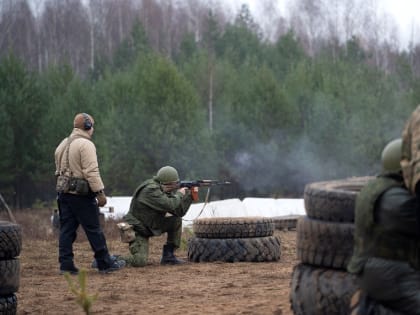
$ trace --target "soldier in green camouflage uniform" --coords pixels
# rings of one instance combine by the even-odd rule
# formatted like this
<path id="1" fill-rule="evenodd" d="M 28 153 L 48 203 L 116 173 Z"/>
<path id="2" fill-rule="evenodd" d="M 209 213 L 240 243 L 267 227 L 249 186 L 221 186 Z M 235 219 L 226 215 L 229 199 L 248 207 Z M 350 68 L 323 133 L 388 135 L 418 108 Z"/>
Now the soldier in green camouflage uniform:
<path id="1" fill-rule="evenodd" d="M 182 227 L 182 218 L 187 212 L 193 200 L 190 190 L 185 188 L 178 189 L 179 176 L 177 170 L 170 166 L 165 166 L 158 171 L 156 176 L 142 183 L 136 190 L 133 195 L 128 213 L 124 216 L 124 220 L 128 223 L 133 226 L 136 236 L 135 240 L 129 243 L 130 256 L 124 258 L 128 264 L 134 267 L 141 267 L 147 264 L 149 244 L 149 238 L 153 236 L 158 236 L 167 231 L 167 241 L 163 248 L 163 252 L 161 260 L 161 264 L 178 264 L 183 262 L 174 255 L 174 250 L 180 247 Z"/>
<path id="2" fill-rule="evenodd" d="M 405 187 L 400 165 L 402 141 L 398 139 L 389 143 L 383 151 L 382 156 L 383 173 L 378 176 L 362 188 L 356 199 L 355 214 L 354 252 L 347 269 L 351 273 L 358 275 L 361 290 L 364 302 L 359 302 L 363 310 L 359 310 L 359 314 L 375 314 L 374 309 L 375 302 L 391 310 L 407 314 L 420 314 L 420 299 L 419 244 L 416 223 L 416 199 Z"/>

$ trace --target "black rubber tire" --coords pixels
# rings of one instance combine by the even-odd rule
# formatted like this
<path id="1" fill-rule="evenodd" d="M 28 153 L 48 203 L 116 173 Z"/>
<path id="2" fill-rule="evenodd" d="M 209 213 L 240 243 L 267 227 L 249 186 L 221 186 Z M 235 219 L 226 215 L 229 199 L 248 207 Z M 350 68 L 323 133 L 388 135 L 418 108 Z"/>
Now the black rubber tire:
<path id="1" fill-rule="evenodd" d="M 5 221 L 0 221 L 0 259 L 8 259 L 16 257 L 20 255 L 22 244 L 22 238 L 21 229 L 20 225 L 11 222 Z"/>
<path id="2" fill-rule="evenodd" d="M 274 236 L 266 236 L 268 237 L 246 238 L 212 239 L 208 238 L 199 238 L 195 237 L 189 240 L 188 245 L 188 260 L 194 262 L 212 262 L 216 261 L 233 262 L 261 262 L 276 261 L 280 259 L 281 250 L 280 249 L 280 240 Z"/>
<path id="3" fill-rule="evenodd" d="M 274 223 L 272 218 L 262 217 L 217 217 L 215 218 L 206 218 L 196 219 L 193 223 L 193 231 L 196 237 L 203 238 L 217 238 L 221 239 L 226 238 L 239 238 L 262 237 L 273 235 L 274 229 Z"/>
<path id="4" fill-rule="evenodd" d="M 17 312 L 17 298 L 15 294 L 11 294 L 11 295 L 0 296 L 0 315 L 15 315 Z"/>
<path id="5" fill-rule="evenodd" d="M 304 195 L 304 201 L 306 214 L 311 218 L 329 221 L 340 222 L 354 222 L 354 212 L 355 200 L 358 193 L 365 184 L 375 177 L 354 177 L 345 179 L 311 183 L 305 186 Z"/>
<path id="6" fill-rule="evenodd" d="M 272 218 L 274 222 L 275 229 L 280 230 L 292 230 L 296 229 L 298 219 L 302 216 L 300 215 L 289 215 L 285 216 L 280 216 L 272 217 Z"/>
<path id="7" fill-rule="evenodd" d="M 17 292 L 19 288 L 20 274 L 20 263 L 18 258 L 7 260 L 0 260 L 0 296 L 5 296 Z"/>
<path id="8" fill-rule="evenodd" d="M 298 219 L 297 230 L 296 250 L 298 258 L 301 262 L 322 267 L 340 269 L 346 270 L 347 265 L 353 253 L 354 237 L 354 224 L 348 223 L 331 222 L 312 219 L 305 216 Z"/>
<path id="9" fill-rule="evenodd" d="M 332 269 L 320 268 L 304 264 L 298 264 L 293 269 L 290 294 L 291 309 L 295 315 L 338 315 L 349 314 L 351 297 L 358 288 L 356 282 L 356 277 L 346 272 Z"/>

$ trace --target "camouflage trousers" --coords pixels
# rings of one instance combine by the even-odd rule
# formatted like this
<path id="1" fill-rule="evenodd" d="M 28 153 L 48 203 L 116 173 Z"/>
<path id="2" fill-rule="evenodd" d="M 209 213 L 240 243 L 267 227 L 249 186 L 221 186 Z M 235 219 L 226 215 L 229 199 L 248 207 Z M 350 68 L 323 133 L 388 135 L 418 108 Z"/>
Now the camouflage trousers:
<path id="1" fill-rule="evenodd" d="M 146 265 L 147 264 L 149 247 L 149 238 L 147 237 L 140 236 L 140 235 L 136 233 L 136 237 L 134 241 L 130 243 L 129 244 L 129 250 L 131 255 L 122 258 L 126 261 L 127 264 L 132 266 L 135 267 L 142 267 Z"/>
<path id="2" fill-rule="evenodd" d="M 149 237 L 145 237 L 136 232 L 136 237 L 134 241 L 129 244 L 129 250 L 131 255 L 123 257 L 127 264 L 133 267 L 142 267 L 146 265 L 148 260 L 149 248 Z M 182 220 L 180 217 L 170 216 L 171 217 L 166 217 L 160 222 L 159 226 L 159 230 L 156 229 L 152 230 L 156 233 L 152 236 L 158 236 L 163 233 L 167 232 L 167 244 L 173 244 L 175 248 L 179 248 L 181 240 L 182 228 Z"/>

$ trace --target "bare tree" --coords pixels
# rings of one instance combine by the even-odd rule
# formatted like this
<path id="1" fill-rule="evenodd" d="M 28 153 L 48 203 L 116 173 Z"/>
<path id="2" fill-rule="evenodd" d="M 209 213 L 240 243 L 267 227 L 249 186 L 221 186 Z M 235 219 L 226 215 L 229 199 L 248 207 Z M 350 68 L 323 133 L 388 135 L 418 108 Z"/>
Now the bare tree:
<path id="1" fill-rule="evenodd" d="M 316 47 L 315 46 L 317 39 L 321 39 L 325 33 L 326 26 L 323 7 L 324 3 L 322 0 L 318 1 L 306 0 L 296 0 L 290 7 L 290 16 L 291 26 L 304 45 L 308 53 L 313 56 L 316 51 Z"/>
<path id="2" fill-rule="evenodd" d="M 36 46 L 35 19 L 27 1 L 25 0 L 21 0 L 17 1 L 2 1 L 0 4 L 1 15 L 0 16 L 0 51 L 1 55 L 7 54 L 12 52 L 26 62 L 27 65 L 36 69 L 37 62 L 36 57 Z"/>
<path id="3" fill-rule="evenodd" d="M 45 3 L 45 8 L 40 18 L 39 29 L 40 35 L 42 60 L 43 68 L 47 67 L 51 64 L 56 64 L 69 63 L 76 72 L 81 73 L 88 68 L 89 62 L 89 50 L 90 32 L 89 17 L 85 9 L 80 0 L 50 0 Z"/>
<path id="4" fill-rule="evenodd" d="M 161 42 L 162 31 L 161 27 L 162 25 L 163 13 L 161 8 L 156 1 L 150 0 L 143 0 L 142 5 L 140 11 L 140 19 L 143 23 L 145 30 L 147 36 L 154 50 L 159 51 L 161 50 Z"/>
<path id="5" fill-rule="evenodd" d="M 5 47 L 7 50 L 8 44 L 8 40 L 12 35 L 11 36 L 11 31 L 14 21 L 13 14 L 12 16 L 13 9 L 13 5 L 14 1 L 12 0 L 1 0 L 0 3 L 0 51 L 4 53 Z"/>
<path id="6" fill-rule="evenodd" d="M 411 64 L 412 70 L 413 68 L 413 73 L 416 78 L 420 78 L 420 44 L 412 44 L 409 50 Z"/>
<path id="7" fill-rule="evenodd" d="M 265 18 L 260 22 L 263 33 L 265 38 L 272 42 L 276 40 L 283 35 L 287 33 L 288 29 L 287 23 L 285 19 L 281 14 L 280 10 L 278 6 L 278 1 L 272 0 L 262 0 L 259 2 L 260 6 L 260 10 L 257 14 Z"/>
<path id="8" fill-rule="evenodd" d="M 139 7 L 139 3 L 134 0 L 115 1 L 109 0 L 90 0 L 88 9 L 90 24 L 90 65 L 91 69 L 95 69 L 95 61 L 97 57 L 104 58 L 109 61 L 111 60 L 116 50 L 119 46 L 129 35 L 135 22 L 138 17 Z"/>

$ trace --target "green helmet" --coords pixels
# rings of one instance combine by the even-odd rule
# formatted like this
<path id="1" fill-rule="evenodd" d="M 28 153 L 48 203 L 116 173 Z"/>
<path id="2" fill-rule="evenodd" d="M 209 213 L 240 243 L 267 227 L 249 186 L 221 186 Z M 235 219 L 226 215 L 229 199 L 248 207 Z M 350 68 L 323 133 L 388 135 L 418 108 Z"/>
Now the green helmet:
<path id="1" fill-rule="evenodd" d="M 159 182 L 163 184 L 168 183 L 179 181 L 179 178 L 177 170 L 173 167 L 169 166 L 165 166 L 161 168 L 160 168 L 157 173 L 156 178 Z"/>
<path id="2" fill-rule="evenodd" d="M 382 165 L 383 170 L 389 172 L 396 172 L 400 170 L 401 170 L 400 159 L 401 161 L 402 151 L 402 139 L 400 138 L 392 141 L 387 144 L 383 150 L 381 155 Z"/>

